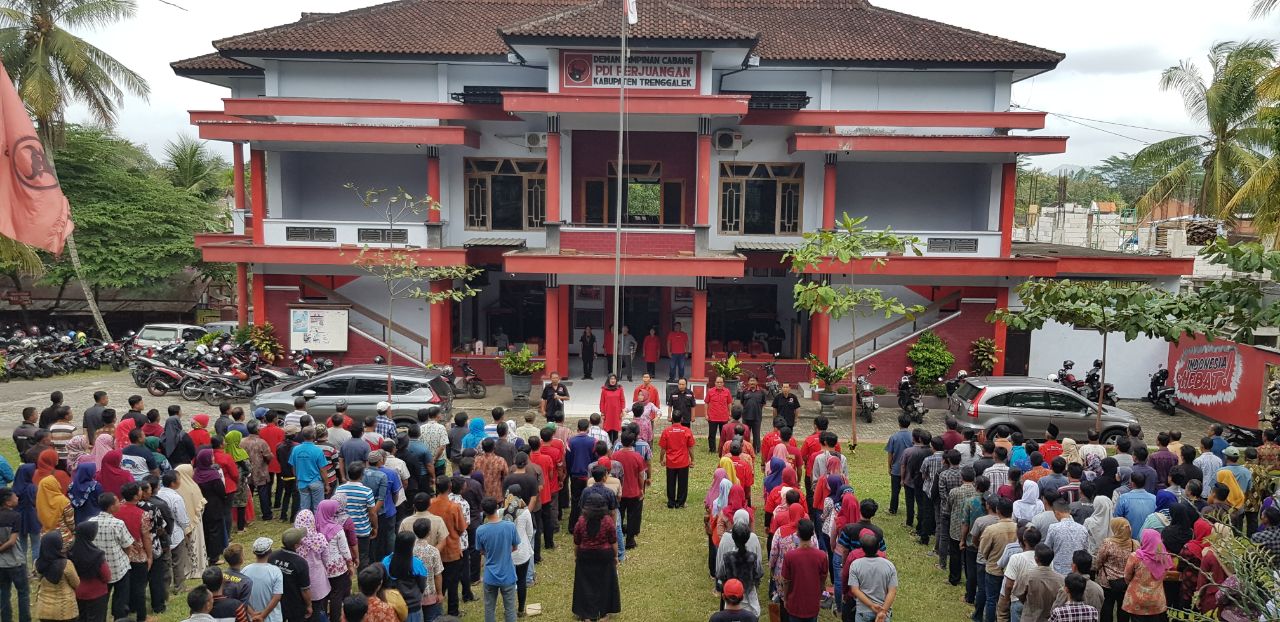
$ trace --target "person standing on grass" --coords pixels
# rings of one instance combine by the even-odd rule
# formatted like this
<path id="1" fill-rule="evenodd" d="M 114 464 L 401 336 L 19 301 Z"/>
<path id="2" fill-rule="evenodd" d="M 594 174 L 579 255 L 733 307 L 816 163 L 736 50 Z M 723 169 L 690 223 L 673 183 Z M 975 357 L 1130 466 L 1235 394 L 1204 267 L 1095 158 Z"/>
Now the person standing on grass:
<path id="1" fill-rule="evenodd" d="M 909 415 L 904 413 L 899 415 L 898 420 L 899 430 L 890 437 L 885 445 L 885 449 L 891 485 L 891 494 L 889 511 L 890 515 L 896 515 L 898 511 L 900 494 L 902 486 L 902 457 L 905 451 L 913 445 L 913 435 L 910 430 L 911 420 Z M 913 507 L 912 502 L 908 500 L 908 507 Z"/>
<path id="2" fill-rule="evenodd" d="M 282 622 L 283 618 L 279 604 L 283 596 L 284 578 L 280 569 L 269 562 L 273 542 L 270 538 L 260 537 L 254 540 L 252 548 L 257 561 L 244 568 L 243 574 L 252 581 L 252 590 L 248 606 L 253 611 L 256 622 Z"/>
<path id="3" fill-rule="evenodd" d="M 1054 600 L 1063 586 L 1063 577 L 1051 568 L 1055 555 L 1053 549 L 1045 543 L 1040 543 L 1035 548 L 1035 567 L 1026 569 L 1020 573 L 1012 591 L 1011 596 L 1023 604 L 1020 618 L 1033 622 L 1038 622 L 1047 618 L 1052 609 Z"/>
<path id="4" fill-rule="evenodd" d="M 660 463 L 666 467 L 667 506 L 669 509 L 685 507 L 688 491 L 688 474 L 694 462 L 692 450 L 696 442 L 692 432 L 688 427 L 688 419 L 682 416 L 678 419 L 673 419 L 673 423 L 664 430 L 659 440 L 660 456 Z"/>
<path id="5" fill-rule="evenodd" d="M 17 511 L 18 497 L 9 489 L 0 489 L 0 621 L 13 622 L 11 588 L 17 592 L 18 614 L 19 622 L 31 622 L 30 596 L 25 546 L 19 535 L 21 517 Z"/>
<path id="6" fill-rule="evenodd" d="M 731 407 L 734 399 L 732 394 L 725 386 L 724 377 L 717 377 L 714 386 L 707 391 L 705 399 L 708 427 L 708 452 L 716 453 L 719 447 L 716 441 L 717 433 L 723 425 L 729 422 Z"/>
<path id="7" fill-rule="evenodd" d="M 997 605 L 1000 595 L 1000 587 L 1004 580 L 1004 571 L 999 565 L 999 560 L 1006 546 L 1017 540 L 1016 525 L 1012 519 L 1013 507 L 1009 499 L 999 498 L 993 503 L 1000 518 L 983 530 L 979 543 L 979 555 L 986 560 L 985 571 L 986 582 L 985 589 L 985 602 L 983 619 L 987 622 L 995 622 Z"/>
<path id="8" fill-rule="evenodd" d="M 641 529 L 644 494 L 649 485 L 647 464 L 643 457 L 635 450 L 636 436 L 633 432 L 627 431 L 622 434 L 622 449 L 614 453 L 612 459 L 622 465 L 623 471 L 621 497 L 619 501 L 620 517 L 624 524 L 625 540 L 625 548 L 632 549 L 637 546 L 636 538 Z"/>
<path id="9" fill-rule="evenodd" d="M 394 587 L 401 595 L 404 600 L 408 615 L 405 622 L 422 622 L 422 596 L 428 576 L 425 566 L 412 554 L 417 538 L 412 532 L 400 532 L 396 534 L 393 548 L 393 552 L 382 559 L 381 563 L 386 573 L 388 586 Z"/>
<path id="10" fill-rule="evenodd" d="M 1100 619 L 1098 609 L 1084 602 L 1085 590 L 1088 581 L 1085 576 L 1077 573 L 1071 573 L 1065 578 L 1063 590 L 1067 596 L 1067 602 L 1054 608 L 1048 618 L 1048 622 L 1096 622 Z"/>
<path id="11" fill-rule="evenodd" d="M 427 572 L 428 578 L 424 586 L 422 598 L 422 612 L 425 622 L 432 622 L 441 616 L 443 610 L 441 600 L 443 592 L 443 566 L 439 551 L 436 546 L 431 543 L 435 529 L 432 522 L 423 518 L 415 519 L 412 530 L 416 539 L 413 551 L 414 556 L 420 561 Z"/>
<path id="12" fill-rule="evenodd" d="M 436 495 L 432 500 L 429 507 L 430 511 L 444 520 L 448 535 L 439 548 L 440 555 L 443 566 L 443 589 L 447 595 L 448 615 L 459 616 L 459 589 L 465 570 L 461 547 L 461 538 L 467 529 L 467 520 L 464 516 L 461 507 L 453 502 L 449 497 L 451 482 L 449 477 L 437 477 L 436 482 Z"/>
<path id="13" fill-rule="evenodd" d="M 298 509 L 309 509 L 314 513 L 320 501 L 324 499 L 324 485 L 322 473 L 327 461 L 322 450 L 315 443 L 315 430 L 309 427 L 300 431 L 301 443 L 293 448 L 287 460 L 294 471 L 299 498 Z"/>
<path id="14" fill-rule="evenodd" d="M 491 497 L 485 497 L 480 504 L 484 517 L 484 523 L 476 530 L 476 549 L 484 557 L 483 596 L 486 622 L 495 622 L 498 596 L 502 596 L 505 622 L 515 622 L 517 615 L 517 596 L 516 573 L 512 555 L 519 547 L 521 539 L 514 523 L 502 520 L 497 501 Z"/>
<path id="15" fill-rule="evenodd" d="M 313 605 L 321 611 L 325 611 L 329 587 L 327 581 L 315 582 L 311 580 L 312 564 L 319 564 L 320 576 L 325 575 L 323 563 L 315 559 L 310 563 L 297 552 L 300 545 L 309 534 L 304 530 L 296 528 L 288 528 L 282 534 L 282 548 L 271 555 L 269 561 L 281 571 L 283 582 L 283 593 L 280 605 L 285 622 L 305 621 L 312 617 Z M 325 591 L 317 598 L 313 589 L 313 585 Z M 311 535 L 312 538 L 318 538 L 317 545 L 324 540 L 323 536 Z"/>
<path id="16" fill-rule="evenodd" d="M 962 567 L 966 576 L 972 573 L 965 550 L 964 537 L 964 529 L 967 525 L 968 511 L 972 501 L 980 495 L 974 484 L 976 478 L 972 466 L 960 467 L 961 484 L 949 491 L 944 501 L 948 519 L 945 524 L 947 528 L 949 569 L 948 580 L 953 585 L 960 585 Z"/>
<path id="17" fill-rule="evenodd" d="M 816 622 L 821 611 L 821 600 L 823 591 L 826 586 L 830 567 L 827 554 L 818 548 L 815 536 L 815 524 L 806 517 L 797 522 L 796 533 L 800 540 L 798 548 L 786 553 L 782 563 L 781 576 L 778 582 L 786 612 L 792 622 Z"/>
<path id="18" fill-rule="evenodd" d="M 617 531 L 607 495 L 601 494 L 584 495 L 580 516 L 572 528 L 575 546 L 575 567 L 572 603 L 572 612 L 577 618 L 585 620 L 598 620 L 621 611 L 621 602 L 616 565 Z M 604 468 L 596 467 L 600 480 L 604 479 Z"/>
<path id="19" fill-rule="evenodd" d="M 79 583 L 74 591 L 79 611 L 78 621 L 83 622 L 104 622 L 107 616 L 110 572 L 104 552 L 94 544 L 99 524 L 93 521 L 86 521 L 77 525 L 75 541 L 68 552 L 68 557 L 75 568 Z"/>
<path id="20" fill-rule="evenodd" d="M 898 575 L 895 565 L 886 558 L 879 556 L 879 539 L 872 533 L 865 533 L 858 539 L 864 556 L 853 561 L 849 568 L 848 585 L 856 600 L 853 622 L 888 622 L 891 618 L 893 604 L 896 598 L 898 582 Z"/>
<path id="21" fill-rule="evenodd" d="M 724 605 L 724 609 L 711 615 L 708 622 L 758 622 L 759 618 L 755 613 L 743 606 L 744 594 L 744 585 L 737 579 L 728 579 L 721 589 L 721 595 Z"/>
<path id="22" fill-rule="evenodd" d="M 272 520 L 271 493 L 271 481 L 272 475 L 270 469 L 271 461 L 274 453 L 271 446 L 260 436 L 261 426 L 254 420 L 247 423 L 248 436 L 240 443 L 241 449 L 246 452 L 249 475 L 249 484 L 252 491 L 256 492 L 257 505 L 255 509 L 258 516 L 261 520 Z"/>

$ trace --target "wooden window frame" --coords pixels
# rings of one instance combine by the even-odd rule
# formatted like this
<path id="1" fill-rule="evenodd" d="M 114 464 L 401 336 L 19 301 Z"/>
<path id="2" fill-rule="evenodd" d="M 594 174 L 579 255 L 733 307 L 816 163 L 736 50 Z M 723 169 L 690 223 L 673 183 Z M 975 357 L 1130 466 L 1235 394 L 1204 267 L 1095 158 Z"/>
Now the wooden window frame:
<path id="1" fill-rule="evenodd" d="M 721 161 L 716 184 L 719 200 L 719 213 L 717 217 L 717 230 L 719 234 L 739 236 L 752 235 L 800 235 L 804 230 L 804 163 L 796 162 L 757 162 Z M 778 183 L 778 192 L 776 193 L 774 215 L 774 232 L 764 234 L 748 234 L 743 231 L 745 223 L 745 205 L 740 205 L 736 229 L 725 228 L 725 193 L 729 185 L 735 185 L 741 202 L 746 193 L 746 183 L 754 180 L 772 180 Z M 797 190 L 795 205 L 795 224 L 792 230 L 784 230 L 783 208 L 786 195 L 783 191 L 784 184 L 794 184 Z M 775 167 L 789 167 L 789 174 L 782 176 L 776 174 Z M 733 169 L 745 166 L 751 167 L 746 176 L 740 175 Z M 763 166 L 764 175 L 756 176 L 756 173 Z"/>
<path id="2" fill-rule="evenodd" d="M 541 212 L 542 222 L 545 222 L 547 176 L 545 159 L 526 158 L 463 157 L 464 177 L 464 229 L 475 231 L 532 231 L 542 229 L 542 224 L 532 224 L 538 221 L 537 214 L 531 216 L 530 209 L 539 210 L 538 206 L 531 205 L 530 194 L 534 189 L 530 187 L 530 183 L 540 181 L 542 198 Z M 493 195 L 493 187 L 491 178 L 495 175 L 522 177 L 521 203 L 521 229 L 493 229 L 492 199 Z M 472 224 L 472 183 L 479 178 L 484 181 L 484 225 L 480 226 Z M 492 171 L 484 171 L 473 165 L 477 162 L 497 162 Z M 518 163 L 538 163 L 533 171 L 523 171 Z M 505 162 L 510 162 L 516 172 L 502 171 Z"/>

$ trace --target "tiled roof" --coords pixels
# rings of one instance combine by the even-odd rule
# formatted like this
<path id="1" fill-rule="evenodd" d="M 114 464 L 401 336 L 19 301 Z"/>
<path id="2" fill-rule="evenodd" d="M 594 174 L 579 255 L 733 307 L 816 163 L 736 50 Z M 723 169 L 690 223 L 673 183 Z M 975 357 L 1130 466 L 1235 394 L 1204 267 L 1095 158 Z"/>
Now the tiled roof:
<path id="1" fill-rule="evenodd" d="M 220 55 L 216 53 L 213 53 L 170 63 L 172 69 L 179 74 L 197 72 L 203 73 L 214 72 L 237 73 L 260 73 L 262 69 Z"/>
<path id="2" fill-rule="evenodd" d="M 637 0 L 637 11 L 641 18 L 637 24 L 629 29 L 628 37 L 634 39 L 752 40 L 759 36 L 757 32 L 711 14 L 671 0 Z M 585 4 L 568 8 L 528 21 L 499 29 L 503 35 L 517 37 L 539 37 L 543 36 L 597 38 L 618 38 L 623 15 L 619 8 L 619 0 L 591 0 Z"/>
<path id="3" fill-rule="evenodd" d="M 1060 53 L 877 7 L 857 0 L 641 0 L 639 23 L 633 31 L 638 38 L 745 39 L 759 31 L 758 54 L 767 61 L 840 61 L 844 62 L 1025 65 L 1049 68 L 1064 58 Z M 505 24 L 511 35 L 613 37 L 621 20 L 621 0 L 402 0 L 326 16 L 311 15 L 301 21 L 214 41 L 214 46 L 225 53 L 246 52 L 313 54 L 331 53 L 418 56 L 445 55 L 501 55 L 509 51 L 497 29 Z"/>

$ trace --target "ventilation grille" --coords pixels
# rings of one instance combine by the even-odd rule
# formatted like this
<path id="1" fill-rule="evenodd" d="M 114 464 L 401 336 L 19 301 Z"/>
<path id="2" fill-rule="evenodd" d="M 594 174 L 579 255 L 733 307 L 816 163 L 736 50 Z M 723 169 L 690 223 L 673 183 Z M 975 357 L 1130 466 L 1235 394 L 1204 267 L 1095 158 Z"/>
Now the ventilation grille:
<path id="1" fill-rule="evenodd" d="M 750 91 L 722 90 L 720 94 L 729 95 L 749 95 L 748 108 L 752 110 L 801 110 L 810 103 L 811 97 L 804 91 Z"/>
<path id="2" fill-rule="evenodd" d="M 298 227 L 290 226 L 286 228 L 286 241 L 293 242 L 336 242 L 336 229 L 329 227 Z"/>
<path id="3" fill-rule="evenodd" d="M 978 239 L 974 238 L 929 238 L 927 244 L 927 252 L 932 253 L 978 253 Z"/>
<path id="4" fill-rule="evenodd" d="M 358 242 L 371 244 L 382 243 L 402 244 L 408 242 L 408 232 L 404 229 L 388 229 L 360 228 L 358 231 Z"/>

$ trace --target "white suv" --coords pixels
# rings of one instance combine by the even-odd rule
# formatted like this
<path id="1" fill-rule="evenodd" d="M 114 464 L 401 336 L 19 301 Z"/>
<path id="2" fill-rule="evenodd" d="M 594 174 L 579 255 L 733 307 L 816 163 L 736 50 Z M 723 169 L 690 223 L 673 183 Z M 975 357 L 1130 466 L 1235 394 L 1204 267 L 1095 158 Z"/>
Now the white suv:
<path id="1" fill-rule="evenodd" d="M 178 341 L 192 342 L 209 332 L 204 328 L 199 326 L 183 324 L 147 324 L 138 331 L 134 344 L 145 348 L 166 346 Z"/>

